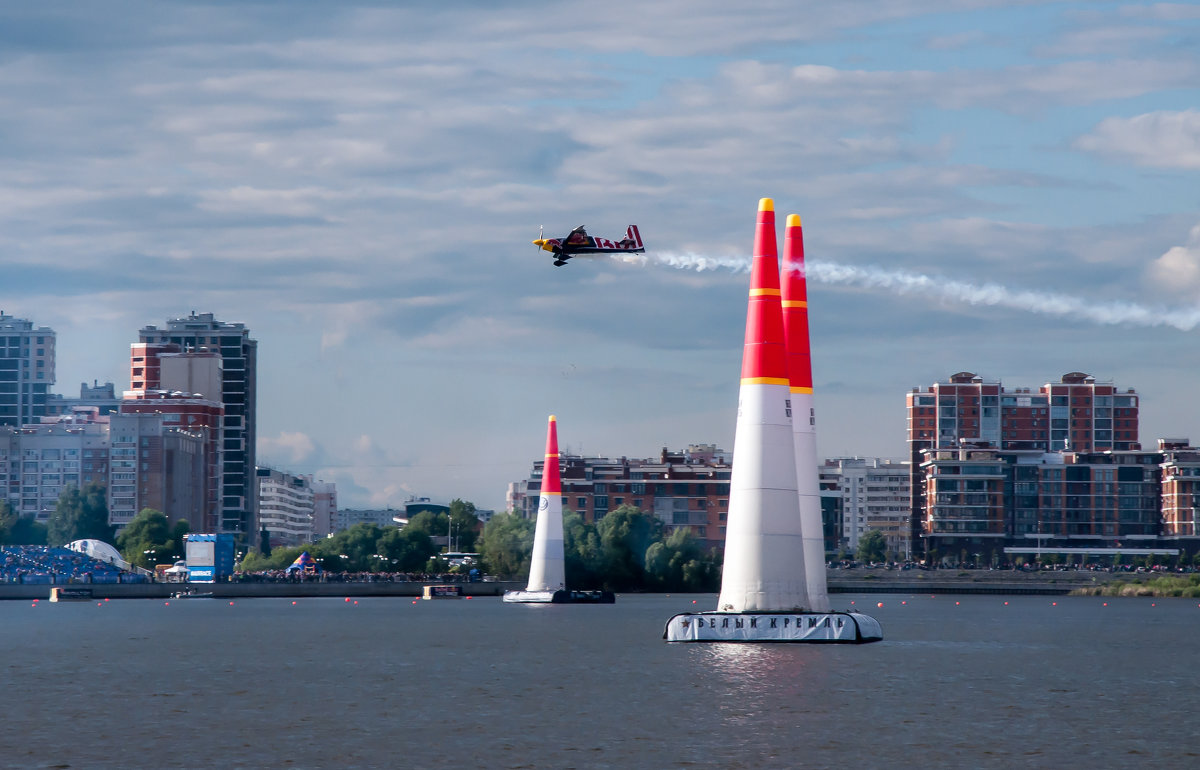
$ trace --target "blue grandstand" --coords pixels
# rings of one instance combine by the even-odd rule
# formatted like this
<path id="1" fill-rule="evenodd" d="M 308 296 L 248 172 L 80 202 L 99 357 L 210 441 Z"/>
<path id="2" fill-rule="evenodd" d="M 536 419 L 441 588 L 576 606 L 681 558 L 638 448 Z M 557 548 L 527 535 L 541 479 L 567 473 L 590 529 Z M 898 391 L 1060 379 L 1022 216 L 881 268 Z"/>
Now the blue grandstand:
<path id="1" fill-rule="evenodd" d="M 118 566 L 66 548 L 30 545 L 0 546 L 0 582 L 24 584 L 52 584 L 83 583 L 106 584 L 148 582 L 147 576 L 124 570 Z"/>

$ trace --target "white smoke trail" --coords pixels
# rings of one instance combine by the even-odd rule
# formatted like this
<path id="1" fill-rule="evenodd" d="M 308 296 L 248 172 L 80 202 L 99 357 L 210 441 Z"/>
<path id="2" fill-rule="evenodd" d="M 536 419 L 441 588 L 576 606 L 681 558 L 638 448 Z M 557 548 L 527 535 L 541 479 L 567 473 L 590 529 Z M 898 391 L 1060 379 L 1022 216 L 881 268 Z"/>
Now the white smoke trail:
<path id="1" fill-rule="evenodd" d="M 1189 332 L 1200 325 L 1200 307 L 1184 308 L 1152 307 L 1130 302 L 1096 302 L 1066 294 L 1009 288 L 995 283 L 975 284 L 916 273 L 870 266 L 854 266 L 809 259 L 806 263 L 807 277 L 819 283 L 834 285 L 852 285 L 904 294 L 913 294 L 973 305 L 999 306 L 1052 316 L 1080 319 L 1099 324 L 1151 327 L 1166 326 Z M 658 253 L 643 255 L 618 257 L 623 261 L 642 264 L 657 264 L 694 271 L 721 270 L 748 273 L 752 262 L 748 257 L 713 257 L 687 253 Z"/>

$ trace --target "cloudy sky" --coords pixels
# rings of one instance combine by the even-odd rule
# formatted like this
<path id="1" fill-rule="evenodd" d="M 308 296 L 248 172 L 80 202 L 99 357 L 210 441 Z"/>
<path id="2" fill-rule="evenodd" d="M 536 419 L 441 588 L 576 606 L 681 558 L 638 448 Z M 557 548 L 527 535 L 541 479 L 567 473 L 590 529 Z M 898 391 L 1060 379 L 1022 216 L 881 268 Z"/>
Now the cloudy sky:
<path id="1" fill-rule="evenodd" d="M 57 391 L 75 397 L 83 380 L 128 385 L 128 348 L 139 328 L 196 310 L 246 324 L 259 342 L 259 461 L 337 482 L 343 507 L 397 505 L 413 494 L 503 509 L 506 483 L 524 477 L 543 450 L 546 415 L 557 414 L 563 447 L 586 455 L 643 456 L 704 441 L 732 449 L 750 249 L 758 198 L 803 217 L 808 257 L 820 452 L 830 455 L 904 456 L 904 392 L 966 369 L 1014 387 L 1035 387 L 1076 369 L 1142 393 L 1142 442 L 1166 435 L 1200 438 L 1195 395 L 1200 350 L 1200 5 L 988 0 L 553 2 L 186 2 L 7 3 L 0 7 L 0 308 L 58 332 Z M 529 243 L 542 226 L 555 235 L 579 224 L 610 238 L 637 222 L 650 253 L 644 264 L 581 258 L 560 269 Z"/>

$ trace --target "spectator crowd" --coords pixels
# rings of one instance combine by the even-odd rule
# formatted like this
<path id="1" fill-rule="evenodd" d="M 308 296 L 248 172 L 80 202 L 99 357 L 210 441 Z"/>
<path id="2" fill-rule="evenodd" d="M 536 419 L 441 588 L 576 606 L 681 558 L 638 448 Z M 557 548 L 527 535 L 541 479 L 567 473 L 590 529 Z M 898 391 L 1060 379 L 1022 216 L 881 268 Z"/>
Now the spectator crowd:
<path id="1" fill-rule="evenodd" d="M 0 546 L 0 582 L 23 584 L 52 584 L 85 583 L 107 584 L 147 582 L 147 578 L 140 574 L 127 572 L 116 566 L 66 548 L 35 545 Z"/>

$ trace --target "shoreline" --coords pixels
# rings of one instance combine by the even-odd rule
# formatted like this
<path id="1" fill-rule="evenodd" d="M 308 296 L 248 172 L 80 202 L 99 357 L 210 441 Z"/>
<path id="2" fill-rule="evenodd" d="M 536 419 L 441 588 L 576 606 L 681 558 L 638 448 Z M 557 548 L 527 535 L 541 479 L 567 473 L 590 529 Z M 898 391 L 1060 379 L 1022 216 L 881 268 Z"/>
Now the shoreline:
<path id="1" fill-rule="evenodd" d="M 1108 583 L 1122 582 L 1126 587 L 1140 585 L 1129 581 L 1146 577 L 1132 574 L 1083 571 L 1047 571 L 1028 573 L 1005 570 L 944 570 L 926 571 L 872 570 L 859 568 L 830 570 L 828 577 L 829 594 L 847 594 L 851 593 L 1065 595 L 1072 593 L 1099 595 Z M 443 585 L 445 581 L 403 582 L 199 583 L 96 584 L 74 583 L 56 585 L 76 589 L 88 589 L 92 599 L 170 599 L 172 593 L 186 589 L 211 594 L 218 599 L 343 597 L 397 597 L 420 598 L 426 585 Z M 0 584 L 0 600 L 48 600 L 54 584 Z M 464 597 L 498 597 L 508 590 L 517 590 L 525 586 L 523 581 L 454 583 L 462 586 Z"/>

